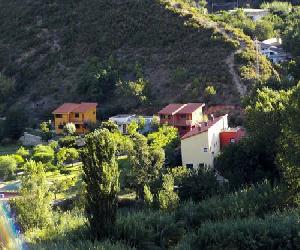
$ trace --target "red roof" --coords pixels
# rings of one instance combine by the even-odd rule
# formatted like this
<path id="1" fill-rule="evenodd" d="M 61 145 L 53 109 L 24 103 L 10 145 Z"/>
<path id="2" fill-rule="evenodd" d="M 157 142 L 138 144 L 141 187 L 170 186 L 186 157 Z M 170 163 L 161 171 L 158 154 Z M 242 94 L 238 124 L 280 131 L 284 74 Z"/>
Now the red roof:
<path id="1" fill-rule="evenodd" d="M 176 113 L 179 114 L 190 114 L 192 113 L 198 109 L 205 106 L 205 104 L 201 103 L 189 103 L 187 104 L 181 109 Z"/>
<path id="2" fill-rule="evenodd" d="M 91 108 L 95 108 L 97 105 L 97 103 L 65 103 L 51 113 L 56 114 L 58 114 L 74 112 L 82 113 L 87 111 L 91 109 Z"/>
<path id="3" fill-rule="evenodd" d="M 158 114 L 162 114 L 171 115 L 176 114 L 174 113 L 179 112 L 177 111 L 181 109 L 187 104 L 170 104 L 168 105 L 158 112 Z"/>
<path id="4" fill-rule="evenodd" d="M 80 105 L 73 110 L 73 112 L 83 113 L 88 111 L 93 108 L 96 108 L 98 104 L 96 103 L 81 103 Z"/>
<path id="5" fill-rule="evenodd" d="M 168 105 L 158 112 L 158 114 L 174 115 L 175 114 L 188 114 L 192 113 L 197 110 L 197 109 L 202 107 L 206 105 L 202 103 L 189 103 L 187 104 L 170 104 Z"/>
<path id="6" fill-rule="evenodd" d="M 194 128 L 183 136 L 181 139 L 186 139 L 188 138 L 202 133 L 208 131 L 208 129 L 212 127 L 214 125 L 224 117 L 228 115 L 227 114 L 216 118 L 213 120 L 209 120 L 208 122 L 204 122 L 200 123 Z"/>

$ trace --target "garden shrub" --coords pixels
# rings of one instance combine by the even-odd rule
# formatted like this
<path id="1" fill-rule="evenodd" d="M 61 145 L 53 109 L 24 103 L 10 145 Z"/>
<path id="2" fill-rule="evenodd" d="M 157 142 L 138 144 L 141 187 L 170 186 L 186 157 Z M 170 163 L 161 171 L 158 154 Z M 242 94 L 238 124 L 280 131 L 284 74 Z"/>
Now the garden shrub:
<path id="1" fill-rule="evenodd" d="M 163 178 L 162 188 L 158 193 L 158 197 L 159 205 L 160 209 L 165 210 L 172 210 L 176 209 L 179 203 L 179 199 L 178 195 L 174 190 L 174 179 L 172 175 L 166 174 L 162 176 L 164 177 Z"/>
<path id="2" fill-rule="evenodd" d="M 60 138 L 58 142 L 60 147 L 65 147 L 76 148 L 77 144 L 76 146 L 76 139 L 79 137 L 73 136 L 66 136 L 61 138 Z"/>
<path id="3" fill-rule="evenodd" d="M 159 246 L 163 248 L 165 247 L 169 247 L 176 244 L 183 237 L 185 230 L 181 222 L 175 223 L 174 220 L 174 213 L 167 213 L 159 211 L 149 210 L 145 209 L 144 211 L 138 212 L 133 213 L 129 212 L 125 214 L 119 215 L 114 232 L 114 238 L 126 241 L 130 245 L 136 246 L 139 249 L 157 249 Z"/>
<path id="4" fill-rule="evenodd" d="M 176 213 L 176 218 L 178 221 L 183 220 L 188 227 L 197 227 L 206 221 L 214 221 L 223 220 L 229 218 L 244 218 L 250 216 L 263 216 L 267 213 L 280 209 L 284 209 L 287 205 L 285 190 L 279 187 L 274 187 L 267 181 L 259 185 L 254 185 L 236 192 L 221 196 L 215 196 L 209 199 L 203 201 L 197 204 L 191 203 L 190 202 L 180 207 Z"/>
<path id="5" fill-rule="evenodd" d="M 200 168 L 196 170 L 193 170 L 182 178 L 181 182 L 179 186 L 179 196 L 182 201 L 186 200 L 191 199 L 195 201 L 200 201 L 204 199 L 208 198 L 221 193 L 225 190 L 223 186 L 219 183 L 217 179 L 214 171 L 208 168 Z"/>
<path id="6" fill-rule="evenodd" d="M 15 158 L 13 156 L 9 155 L 4 155 L 6 156 L 0 156 L 0 178 L 3 178 L 4 180 L 12 177 L 17 169 L 17 162 Z"/>
<path id="7" fill-rule="evenodd" d="M 12 207 L 16 214 L 16 219 L 19 224 L 23 230 L 26 230 L 34 228 L 44 228 L 51 224 L 52 219 L 51 202 L 52 197 L 47 183 L 44 166 L 41 162 L 37 163 L 33 161 L 29 161 L 24 166 L 25 170 L 25 174 L 22 178 L 22 184 L 20 192 L 20 196 L 11 202 Z"/>
<path id="8" fill-rule="evenodd" d="M 211 222 L 206 223 L 200 227 L 191 243 L 191 249 L 269 249 L 300 249 L 300 237 L 299 233 L 300 229 L 300 214 L 298 209 L 293 212 L 280 214 L 275 214 L 267 216 L 264 219 L 252 217 L 244 219 L 235 219 L 222 222 L 210 223 Z"/>
<path id="9" fill-rule="evenodd" d="M 54 159 L 55 153 L 53 149 L 49 146 L 40 144 L 41 145 L 37 145 L 33 150 L 33 158 L 36 162 L 37 161 L 44 163 L 51 163 Z"/>

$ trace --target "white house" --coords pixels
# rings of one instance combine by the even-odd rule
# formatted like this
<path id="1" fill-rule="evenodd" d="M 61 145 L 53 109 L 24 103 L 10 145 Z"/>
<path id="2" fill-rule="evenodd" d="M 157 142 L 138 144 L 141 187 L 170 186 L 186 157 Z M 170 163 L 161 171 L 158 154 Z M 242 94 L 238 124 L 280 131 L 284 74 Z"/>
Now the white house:
<path id="1" fill-rule="evenodd" d="M 260 51 L 263 55 L 265 55 L 268 59 L 274 63 L 281 63 L 287 61 L 291 59 L 291 56 L 283 50 L 282 46 L 282 42 L 281 38 L 270 38 L 259 43 Z"/>
<path id="2" fill-rule="evenodd" d="M 181 150 L 182 160 L 183 166 L 187 166 L 189 168 L 196 168 L 205 166 L 209 167 L 213 167 L 214 162 L 214 158 L 219 154 L 220 150 L 220 132 L 228 128 L 228 114 L 215 118 L 206 122 L 202 122 L 191 131 L 184 135 L 181 139 Z"/>
<path id="3" fill-rule="evenodd" d="M 118 125 L 119 131 L 124 134 L 126 134 L 128 133 L 127 129 L 129 124 L 133 121 L 139 122 L 138 121 L 140 117 L 145 119 L 145 126 L 142 132 L 140 133 L 146 133 L 150 131 L 153 118 L 153 116 L 138 116 L 134 114 L 121 114 L 109 118 L 109 120 L 114 122 L 114 123 Z"/>
<path id="4" fill-rule="evenodd" d="M 115 122 L 113 123 L 117 124 L 119 129 L 121 133 L 126 134 L 127 134 L 127 128 L 128 126 L 134 118 L 136 116 L 133 114 L 121 114 L 109 118 L 109 120 Z"/>

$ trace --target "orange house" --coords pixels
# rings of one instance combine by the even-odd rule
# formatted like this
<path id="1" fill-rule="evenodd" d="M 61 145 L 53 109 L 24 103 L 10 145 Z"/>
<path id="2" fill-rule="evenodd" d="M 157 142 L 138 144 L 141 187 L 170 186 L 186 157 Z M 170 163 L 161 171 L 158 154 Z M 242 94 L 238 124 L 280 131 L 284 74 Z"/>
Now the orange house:
<path id="1" fill-rule="evenodd" d="M 57 134 L 59 134 L 63 133 L 63 129 L 66 124 L 69 123 L 74 123 L 76 128 L 76 133 L 85 133 L 88 131 L 87 128 L 87 124 L 90 123 L 96 123 L 96 111 L 97 103 L 65 103 L 52 112 L 53 116 L 54 115 L 55 126 L 55 130 Z"/>

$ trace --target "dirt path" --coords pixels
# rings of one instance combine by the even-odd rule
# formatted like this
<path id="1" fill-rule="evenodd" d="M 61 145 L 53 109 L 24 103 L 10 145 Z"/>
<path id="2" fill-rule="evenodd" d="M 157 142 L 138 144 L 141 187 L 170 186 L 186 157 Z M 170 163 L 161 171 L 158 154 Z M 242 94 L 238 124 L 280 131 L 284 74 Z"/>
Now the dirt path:
<path id="1" fill-rule="evenodd" d="M 240 43 L 240 47 L 237 51 L 233 52 L 226 58 L 225 63 L 228 65 L 229 71 L 232 76 L 233 82 L 235 85 L 237 90 L 241 97 L 245 96 L 247 91 L 247 90 L 246 86 L 242 83 L 241 79 L 235 68 L 235 55 L 242 52 L 246 47 L 246 45 L 244 41 L 239 41 Z M 227 31 L 222 27 L 221 27 L 217 24 L 213 22 L 207 22 L 207 25 L 214 28 L 219 32 L 225 36 L 227 38 L 233 39 L 233 34 Z"/>
<path id="2" fill-rule="evenodd" d="M 247 89 L 245 85 L 242 82 L 237 72 L 236 73 L 234 58 L 235 60 L 235 55 L 242 52 L 246 47 L 245 43 L 244 42 L 240 42 L 240 48 L 236 51 L 232 53 L 227 57 L 225 61 L 229 68 L 229 71 L 232 76 L 232 78 L 237 90 L 241 97 L 245 96 Z"/>

